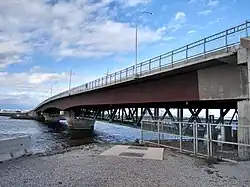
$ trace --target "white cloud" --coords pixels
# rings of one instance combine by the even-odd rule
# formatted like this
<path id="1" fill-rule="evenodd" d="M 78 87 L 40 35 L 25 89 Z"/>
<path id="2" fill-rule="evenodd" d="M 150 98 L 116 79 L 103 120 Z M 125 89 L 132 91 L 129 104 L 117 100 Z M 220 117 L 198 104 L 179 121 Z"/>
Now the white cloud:
<path id="1" fill-rule="evenodd" d="M 146 4 L 152 1 L 150 0 L 123 0 L 123 3 L 127 6 L 133 7 L 138 5 L 141 4 Z"/>
<path id="2" fill-rule="evenodd" d="M 208 5 L 208 6 L 212 6 L 213 7 L 218 5 L 219 3 L 219 1 L 217 0 L 209 0 Z"/>
<path id="3" fill-rule="evenodd" d="M 204 11 L 200 11 L 199 10 L 198 15 L 202 15 L 205 16 L 213 12 L 211 11 L 213 10 L 202 10 Z"/>
<path id="4" fill-rule="evenodd" d="M 185 19 L 186 18 L 186 14 L 183 12 L 177 12 L 175 16 L 175 20 L 177 21 L 181 20 L 180 21 Z"/>
<path id="5" fill-rule="evenodd" d="M 168 29 L 169 29 L 173 32 L 174 32 L 182 28 L 184 23 L 186 22 L 187 18 L 186 19 L 186 14 L 183 12 L 177 12 L 172 20 L 168 23 L 167 28 Z"/>
<path id="6" fill-rule="evenodd" d="M 189 0 L 188 4 L 193 4 L 194 3 L 198 1 L 196 0 Z"/>
<path id="7" fill-rule="evenodd" d="M 43 0 L 9 0 L 7 1 L 0 1 L 0 68 L 4 68 L 10 64 L 23 62 L 23 58 L 32 54 L 32 52 L 37 51 L 51 55 L 57 59 L 61 59 L 65 57 L 79 57 L 83 58 L 90 57 L 100 57 L 133 50 L 134 36 L 134 27 L 130 23 L 116 21 L 113 16 L 126 6 L 135 6 L 148 3 L 151 0 L 126 0 L 122 1 L 114 0 L 101 0 L 95 3 L 84 0 L 57 1 L 54 5 Z M 154 42 L 160 40 L 162 36 L 155 30 L 141 26 L 139 42 L 145 44 Z M 116 2 L 116 7 L 109 6 L 111 2 Z"/>
<path id="8" fill-rule="evenodd" d="M 217 6 L 219 4 L 219 0 L 189 0 L 188 4 L 190 5 L 195 4 L 196 5 L 197 4 L 202 7 L 209 7 L 207 6 L 213 7 Z"/>
<path id="9" fill-rule="evenodd" d="M 186 33 L 188 34 L 192 34 L 198 32 L 194 30 L 190 30 Z"/>
<path id="10" fill-rule="evenodd" d="M 52 95 L 59 93 L 68 89 L 69 77 L 69 72 L 56 73 L 48 72 L 43 72 L 39 66 L 35 66 L 30 69 L 30 72 L 11 73 L 4 71 L 0 72 L 0 81 L 1 85 L 0 90 L 0 108 L 6 105 L 12 105 L 19 106 L 23 108 L 35 107 L 41 102 L 51 96 L 51 85 L 52 87 Z M 81 85 L 82 84 L 96 79 L 97 77 L 93 75 L 89 76 L 85 73 L 77 74 L 73 72 L 72 77 L 72 87 Z M 81 75 L 84 74 L 85 76 Z"/>
<path id="11" fill-rule="evenodd" d="M 35 72 L 29 71 L 31 72 L 12 73 L 4 72 L 0 72 L 0 80 L 1 84 L 0 93 L 0 107 L 6 104 L 13 105 L 13 104 L 25 107 L 34 106 L 40 103 L 41 101 L 50 96 L 50 87 L 52 83 L 54 86 L 53 90 L 53 94 L 58 93 L 68 88 L 61 83 L 67 82 L 68 78 L 68 73 L 49 73 Z"/>

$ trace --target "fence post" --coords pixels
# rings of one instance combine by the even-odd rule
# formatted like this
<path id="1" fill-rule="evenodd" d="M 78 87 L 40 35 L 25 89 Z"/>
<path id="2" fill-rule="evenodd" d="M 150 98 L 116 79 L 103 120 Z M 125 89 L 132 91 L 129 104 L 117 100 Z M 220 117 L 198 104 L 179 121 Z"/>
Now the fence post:
<path id="1" fill-rule="evenodd" d="M 195 156 L 196 154 L 196 124 L 194 121 L 192 127 L 193 125 L 193 152 Z"/>
<path id="2" fill-rule="evenodd" d="M 206 128 L 207 134 L 207 154 L 209 158 L 210 156 L 210 131 L 209 130 L 210 126 L 209 128 L 210 125 L 208 121 L 207 126 L 207 130 Z"/>
<path id="3" fill-rule="evenodd" d="M 209 150 L 210 156 L 211 158 L 213 155 L 213 146 L 212 143 L 213 145 L 212 139 L 213 141 L 212 134 L 212 126 L 213 125 L 209 124 L 209 144 L 210 152 Z"/>
<path id="4" fill-rule="evenodd" d="M 143 142 L 143 125 L 144 121 L 142 121 L 141 124 L 141 129 L 140 140 L 140 144 L 144 143 Z"/>
<path id="5" fill-rule="evenodd" d="M 157 121 L 158 135 L 158 146 L 159 148 L 160 140 L 160 120 Z"/>
<path id="6" fill-rule="evenodd" d="M 179 121 L 179 140 L 180 142 L 179 147 L 181 153 L 182 151 L 182 122 L 180 123 Z"/>
<path id="7" fill-rule="evenodd" d="M 195 125 L 195 138 L 196 142 L 195 140 L 196 150 L 196 155 L 198 152 L 198 125 L 196 121 L 194 121 Z"/>
<path id="8" fill-rule="evenodd" d="M 161 128 L 162 136 L 162 140 L 164 140 L 164 125 L 162 121 L 161 122 Z"/>

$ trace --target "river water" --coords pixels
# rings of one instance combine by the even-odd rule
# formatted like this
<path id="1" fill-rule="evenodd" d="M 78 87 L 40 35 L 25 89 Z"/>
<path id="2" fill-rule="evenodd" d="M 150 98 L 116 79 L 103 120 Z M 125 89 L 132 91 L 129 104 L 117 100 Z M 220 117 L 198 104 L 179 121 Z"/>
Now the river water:
<path id="1" fill-rule="evenodd" d="M 33 153 L 56 152 L 62 151 L 66 148 L 93 143 L 129 143 L 134 142 L 140 138 L 140 129 L 119 125 L 112 124 L 103 122 L 96 122 L 94 128 L 94 133 L 90 134 L 83 138 L 75 140 L 71 138 L 69 133 L 66 127 L 66 121 L 62 122 L 62 125 L 58 125 L 57 128 L 49 126 L 40 122 L 35 121 L 31 120 L 24 120 L 10 119 L 7 117 L 0 117 L 0 140 L 3 139 L 25 135 L 30 135 L 32 140 L 32 149 Z M 144 139 L 157 139 L 158 135 L 155 133 L 147 131 L 143 135 Z M 167 139 L 178 139 L 177 136 L 163 133 Z"/>
<path id="2" fill-rule="evenodd" d="M 93 134 L 89 134 L 86 138 L 76 140 L 72 140 L 67 130 L 63 125 L 59 128 L 49 127 L 43 123 L 31 120 L 22 120 L 10 119 L 7 117 L 0 117 L 0 139 L 3 139 L 11 137 L 15 137 L 25 135 L 30 135 L 32 139 L 32 148 L 34 153 L 39 153 L 47 151 L 60 150 L 65 148 L 74 146 L 78 145 L 94 143 L 96 142 L 101 143 L 125 143 L 132 142 L 140 138 L 140 129 L 138 129 L 117 125 L 101 122 L 95 122 L 95 129 Z"/>

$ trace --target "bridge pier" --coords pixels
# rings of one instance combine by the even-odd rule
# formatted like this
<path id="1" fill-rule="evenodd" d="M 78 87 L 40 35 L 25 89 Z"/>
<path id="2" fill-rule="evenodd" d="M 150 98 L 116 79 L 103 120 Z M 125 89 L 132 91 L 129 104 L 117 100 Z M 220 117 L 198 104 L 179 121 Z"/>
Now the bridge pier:
<path id="1" fill-rule="evenodd" d="M 42 113 L 43 116 L 46 123 L 59 123 L 60 119 L 60 116 L 58 115 L 53 115 L 49 113 Z"/>
<path id="2" fill-rule="evenodd" d="M 95 120 L 93 118 L 89 118 L 85 117 L 77 116 L 75 111 L 71 110 L 69 111 L 63 111 L 59 112 L 66 118 L 68 124 L 68 128 L 71 130 L 78 131 L 92 131 L 94 130 L 94 126 Z"/>
<path id="3" fill-rule="evenodd" d="M 247 64 L 247 72 L 244 72 L 243 76 L 247 76 L 247 81 L 244 86 L 247 88 L 248 97 L 247 100 L 239 101 L 238 102 L 238 143 L 249 144 L 250 144 L 250 95 L 249 97 L 250 91 L 250 38 L 242 38 L 240 42 L 240 43 L 243 48 L 239 50 L 237 54 L 238 59 L 238 65 Z M 238 146 L 238 151 L 239 157 L 243 160 L 250 160 L 250 147 L 242 146 Z"/>

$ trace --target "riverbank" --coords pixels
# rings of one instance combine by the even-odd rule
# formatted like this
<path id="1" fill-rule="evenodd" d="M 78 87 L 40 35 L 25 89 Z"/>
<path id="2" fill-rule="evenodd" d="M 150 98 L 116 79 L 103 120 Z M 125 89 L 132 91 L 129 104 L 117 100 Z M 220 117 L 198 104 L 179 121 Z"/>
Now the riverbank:
<path id="1" fill-rule="evenodd" d="M 153 186 L 160 186 L 164 187 L 169 186 L 232 186 L 250 186 L 250 181 L 249 177 L 250 169 L 250 162 L 242 162 L 235 164 L 225 162 L 213 165 L 207 163 L 205 160 L 191 157 L 168 150 L 164 150 L 164 161 L 155 160 L 151 160 L 117 157 L 106 157 L 99 154 L 113 146 L 110 144 L 95 144 L 76 147 L 71 148 L 64 153 L 53 155 L 44 155 L 38 154 L 7 162 L 0 164 L 0 186 L 8 187 L 31 186 L 97 186 L 144 186 L 148 187 Z"/>

